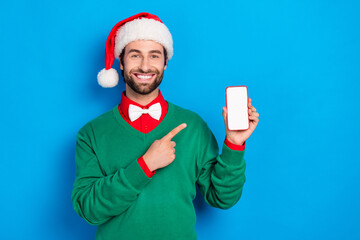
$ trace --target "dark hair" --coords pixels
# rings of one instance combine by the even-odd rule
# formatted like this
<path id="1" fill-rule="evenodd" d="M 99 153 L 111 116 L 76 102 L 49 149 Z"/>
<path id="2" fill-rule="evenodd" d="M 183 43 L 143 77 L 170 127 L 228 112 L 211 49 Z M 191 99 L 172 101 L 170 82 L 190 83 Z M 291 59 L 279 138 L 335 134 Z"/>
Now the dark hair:
<path id="1" fill-rule="evenodd" d="M 124 61 L 123 61 L 124 59 L 125 47 L 124 47 L 120 55 L 119 54 L 119 58 L 121 65 L 125 66 L 124 65 Z M 167 52 L 165 48 L 166 47 L 163 47 L 165 59 L 164 61 L 164 65 L 168 64 L 167 63 Z M 123 70 L 121 70 L 121 74 L 124 78 Z"/>

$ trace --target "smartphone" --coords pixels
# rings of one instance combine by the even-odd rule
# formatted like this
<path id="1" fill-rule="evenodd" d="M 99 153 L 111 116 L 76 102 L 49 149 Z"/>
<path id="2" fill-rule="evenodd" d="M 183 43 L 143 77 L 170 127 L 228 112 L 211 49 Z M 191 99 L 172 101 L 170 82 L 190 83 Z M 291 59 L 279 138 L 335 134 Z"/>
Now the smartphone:
<path id="1" fill-rule="evenodd" d="M 249 125 L 248 102 L 248 88 L 245 86 L 230 86 L 226 88 L 226 104 L 228 112 L 227 119 L 227 128 L 230 130 L 245 130 L 249 128 L 250 124 Z"/>

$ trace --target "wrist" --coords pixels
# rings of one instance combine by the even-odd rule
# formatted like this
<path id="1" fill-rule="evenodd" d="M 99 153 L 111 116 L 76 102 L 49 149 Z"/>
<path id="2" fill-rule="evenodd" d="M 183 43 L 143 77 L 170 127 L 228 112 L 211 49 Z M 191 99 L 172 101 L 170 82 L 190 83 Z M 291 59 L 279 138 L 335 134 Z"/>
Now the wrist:
<path id="1" fill-rule="evenodd" d="M 139 159 L 137 160 L 140 166 L 148 178 L 151 178 L 155 173 L 155 171 L 151 171 L 145 162 L 143 156 L 139 157 L 141 158 L 137 158 Z"/>
<path id="2" fill-rule="evenodd" d="M 245 141 L 246 140 L 238 139 L 233 139 L 227 136 L 226 135 L 225 139 L 232 144 L 237 145 L 244 145 Z"/>
<path id="3" fill-rule="evenodd" d="M 151 172 L 153 172 L 157 169 L 153 166 L 151 159 L 152 158 L 148 158 L 150 157 L 146 155 L 146 152 L 143 156 L 143 159 L 145 163 Z"/>

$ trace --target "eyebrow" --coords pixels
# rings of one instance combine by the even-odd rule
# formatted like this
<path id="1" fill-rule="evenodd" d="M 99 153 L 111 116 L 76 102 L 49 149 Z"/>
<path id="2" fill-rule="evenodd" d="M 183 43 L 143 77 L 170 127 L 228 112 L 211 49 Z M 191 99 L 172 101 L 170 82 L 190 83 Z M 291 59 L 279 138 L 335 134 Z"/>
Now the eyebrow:
<path id="1" fill-rule="evenodd" d="M 140 53 L 142 52 L 136 49 L 130 49 L 128 53 L 128 54 L 132 52 Z M 163 53 L 159 50 L 152 50 L 148 52 L 151 53 L 156 53 L 161 54 Z"/>
<path id="2" fill-rule="evenodd" d="M 130 49 L 128 53 L 134 52 L 138 53 L 141 53 L 139 50 L 135 49 Z"/>
<path id="3" fill-rule="evenodd" d="M 148 53 L 155 53 L 162 54 L 162 52 L 158 50 L 152 50 Z"/>

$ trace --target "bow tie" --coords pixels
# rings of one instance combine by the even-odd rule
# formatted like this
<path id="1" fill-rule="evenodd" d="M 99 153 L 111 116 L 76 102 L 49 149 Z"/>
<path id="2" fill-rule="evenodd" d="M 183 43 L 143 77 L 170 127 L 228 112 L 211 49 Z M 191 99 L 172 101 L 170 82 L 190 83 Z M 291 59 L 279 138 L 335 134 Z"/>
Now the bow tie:
<path id="1" fill-rule="evenodd" d="M 136 120 L 143 114 L 148 114 L 153 118 L 157 120 L 159 120 L 161 115 L 162 109 L 160 103 L 155 103 L 157 104 L 154 104 L 147 109 L 143 109 L 139 107 L 132 104 L 129 105 L 129 109 L 128 110 L 130 121 L 132 122 Z"/>

